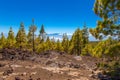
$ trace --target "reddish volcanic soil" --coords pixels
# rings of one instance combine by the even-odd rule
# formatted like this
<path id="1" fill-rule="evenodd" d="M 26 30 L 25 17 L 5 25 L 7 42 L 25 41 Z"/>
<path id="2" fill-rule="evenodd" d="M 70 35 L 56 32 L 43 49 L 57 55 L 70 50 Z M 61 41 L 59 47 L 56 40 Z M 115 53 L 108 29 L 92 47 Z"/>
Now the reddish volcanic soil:
<path id="1" fill-rule="evenodd" d="M 45 52 L 38 55 L 38 54 L 27 51 L 22 51 L 18 49 L 2 49 L 4 50 L 0 50 L 0 80 L 99 80 L 97 76 L 97 75 L 99 72 L 100 71 L 96 70 L 97 59 L 93 58 L 89 56 L 82 56 L 68 55 L 62 52 L 50 51 Z"/>

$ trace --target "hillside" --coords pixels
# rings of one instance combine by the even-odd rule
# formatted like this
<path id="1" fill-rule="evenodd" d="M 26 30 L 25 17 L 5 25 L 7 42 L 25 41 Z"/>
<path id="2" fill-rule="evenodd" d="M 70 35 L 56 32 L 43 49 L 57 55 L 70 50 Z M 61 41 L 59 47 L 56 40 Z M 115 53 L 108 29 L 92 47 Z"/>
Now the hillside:
<path id="1" fill-rule="evenodd" d="M 69 55 L 62 52 L 51 51 L 47 51 L 43 53 L 38 55 L 39 54 L 32 54 L 32 52 L 26 51 L 22 51 L 18 49 L 3 49 L 1 50 L 0 51 L 0 57 L 1 55 L 0 64 L 0 80 L 98 80 L 99 78 L 103 78 L 102 73 L 100 77 L 100 75 L 101 71 L 97 70 L 96 64 L 98 63 L 98 60 L 95 58 L 88 56 L 81 56 Z"/>

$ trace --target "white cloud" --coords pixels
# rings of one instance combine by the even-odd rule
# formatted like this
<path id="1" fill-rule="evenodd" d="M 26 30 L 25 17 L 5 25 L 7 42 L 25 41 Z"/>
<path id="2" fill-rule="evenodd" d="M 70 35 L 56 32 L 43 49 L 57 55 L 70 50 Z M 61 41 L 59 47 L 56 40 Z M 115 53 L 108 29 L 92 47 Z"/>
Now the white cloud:
<path id="1" fill-rule="evenodd" d="M 62 41 L 62 36 L 60 35 L 48 35 L 50 39 L 53 39 L 54 38 L 56 42 L 59 38 L 60 41 Z"/>
<path id="2" fill-rule="evenodd" d="M 93 36 L 91 35 L 93 34 L 89 33 L 89 37 Z"/>
<path id="3" fill-rule="evenodd" d="M 53 34 L 49 34 L 47 35 L 51 38 L 49 39 L 53 39 L 54 38 L 57 42 L 58 38 L 61 42 L 62 40 L 62 35 L 64 34 L 58 33 L 51 33 Z M 99 41 L 93 37 L 92 34 L 89 34 L 89 40 L 92 41 Z M 67 34 L 69 39 L 71 39 L 72 35 L 73 34 Z"/>

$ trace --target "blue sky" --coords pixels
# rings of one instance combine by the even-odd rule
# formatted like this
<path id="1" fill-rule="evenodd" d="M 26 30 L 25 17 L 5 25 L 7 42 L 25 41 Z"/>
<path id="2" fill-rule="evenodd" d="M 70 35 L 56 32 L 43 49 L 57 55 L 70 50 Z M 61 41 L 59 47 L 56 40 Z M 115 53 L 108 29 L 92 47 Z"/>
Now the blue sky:
<path id="1" fill-rule="evenodd" d="M 37 34 L 40 29 L 41 25 L 44 24 L 46 32 L 49 33 L 72 33 L 76 30 L 75 29 L 79 27 L 82 28 L 82 27 L 85 21 L 87 25 L 90 28 L 92 28 L 96 26 L 96 21 L 100 18 L 96 16 L 93 11 L 93 5 L 95 0 L 0 0 L 0 32 L 2 32 L 6 33 L 9 31 L 9 27 L 12 26 L 15 33 L 17 32 L 19 28 L 20 22 L 24 22 L 26 31 L 28 31 L 29 26 L 31 23 L 33 17 L 35 19 L 35 23 L 38 27 Z"/>

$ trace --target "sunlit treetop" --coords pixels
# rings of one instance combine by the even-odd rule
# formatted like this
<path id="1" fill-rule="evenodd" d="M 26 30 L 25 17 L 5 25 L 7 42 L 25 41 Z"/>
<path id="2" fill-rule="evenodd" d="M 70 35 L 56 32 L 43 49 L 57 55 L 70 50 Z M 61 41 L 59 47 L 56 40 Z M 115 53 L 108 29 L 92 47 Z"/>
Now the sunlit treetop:
<path id="1" fill-rule="evenodd" d="M 95 38 L 99 39 L 103 39 L 103 35 L 107 36 L 108 35 L 117 36 L 119 41 L 120 39 L 119 40 L 120 32 L 120 0 L 96 0 L 94 6 L 94 10 L 95 14 L 102 18 L 102 20 L 97 21 L 97 27 L 94 29 L 90 29 L 90 33 L 91 32 L 94 37 L 95 35 Z"/>

